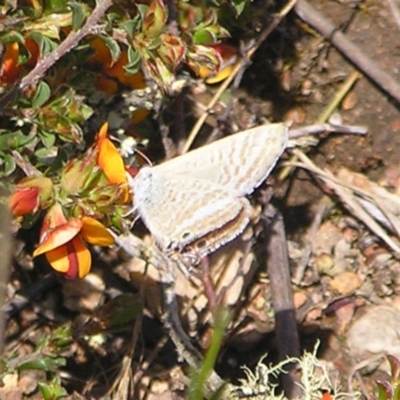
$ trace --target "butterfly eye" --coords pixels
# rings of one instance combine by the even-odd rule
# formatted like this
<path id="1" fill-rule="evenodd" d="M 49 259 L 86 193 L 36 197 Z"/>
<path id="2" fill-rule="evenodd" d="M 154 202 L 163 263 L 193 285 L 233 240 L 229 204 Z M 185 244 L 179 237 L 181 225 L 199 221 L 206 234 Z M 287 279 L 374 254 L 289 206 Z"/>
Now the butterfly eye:
<path id="1" fill-rule="evenodd" d="M 189 238 L 191 234 L 190 232 L 184 232 L 182 235 L 182 240 L 185 240 Z"/>

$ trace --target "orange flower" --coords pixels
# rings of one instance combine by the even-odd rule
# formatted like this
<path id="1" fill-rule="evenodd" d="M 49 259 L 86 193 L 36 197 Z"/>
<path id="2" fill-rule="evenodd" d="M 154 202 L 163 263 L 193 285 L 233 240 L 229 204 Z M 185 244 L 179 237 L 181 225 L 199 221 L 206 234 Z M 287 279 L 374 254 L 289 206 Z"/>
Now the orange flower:
<path id="1" fill-rule="evenodd" d="M 110 64 L 103 67 L 106 74 L 112 77 L 117 79 L 122 84 L 132 89 L 143 89 L 146 87 L 146 83 L 144 79 L 143 72 L 139 71 L 133 74 L 129 74 L 124 67 L 129 64 L 128 59 L 127 51 L 123 50 L 120 57 L 117 62 L 112 65 Z"/>
<path id="2" fill-rule="evenodd" d="M 18 42 L 13 42 L 6 45 L 4 54 L 2 58 L 2 64 L 0 74 L 0 83 L 7 84 L 5 85 L 13 84 L 16 80 L 20 78 L 22 67 L 19 63 L 20 45 Z M 28 67 L 33 67 L 37 62 L 39 55 L 39 48 L 37 44 L 33 39 L 27 38 L 25 41 L 25 48 L 30 52 L 30 57 L 27 63 Z"/>
<path id="3" fill-rule="evenodd" d="M 128 57 L 126 49 L 121 50 L 121 53 L 117 61 L 113 62 L 111 56 L 110 50 L 104 41 L 100 38 L 96 37 L 91 43 L 91 46 L 95 53 L 88 59 L 92 63 L 101 65 L 104 72 L 108 77 L 100 76 L 99 77 L 97 88 L 104 91 L 109 94 L 114 94 L 120 89 L 114 80 L 115 78 L 119 83 L 132 89 L 142 89 L 146 87 L 146 83 L 142 72 L 138 71 L 137 73 L 131 74 L 126 71 L 124 67 L 129 63 Z"/>
<path id="4" fill-rule="evenodd" d="M 19 51 L 19 45 L 17 42 L 13 42 L 6 45 L 5 51 L 3 57 L 3 61 L 1 70 L 0 75 L 0 82 L 7 84 L 12 84 L 18 79 L 20 72 L 21 67 L 18 63 Z"/>
<path id="5" fill-rule="evenodd" d="M 101 223 L 89 217 L 73 218 L 67 221 L 60 204 L 56 203 L 49 211 L 46 215 L 43 222 L 40 238 L 40 244 L 33 253 L 33 257 L 44 254 L 51 265 L 58 272 L 64 273 L 67 278 L 74 279 L 78 277 L 82 278 L 88 274 L 91 266 L 91 256 L 90 252 L 86 246 L 85 241 L 91 244 L 103 246 L 107 246 L 114 243 L 113 237 Z"/>
<path id="6" fill-rule="evenodd" d="M 31 68 L 33 68 L 36 64 L 40 57 L 40 51 L 39 46 L 36 41 L 31 38 L 27 37 L 29 38 L 25 38 L 25 46 L 28 51 L 29 51 L 30 55 L 27 65 Z"/>
<path id="7" fill-rule="evenodd" d="M 198 72 L 199 77 L 203 78 L 207 84 L 213 84 L 218 83 L 226 79 L 233 71 L 238 61 L 237 53 L 237 49 L 231 46 L 224 44 L 217 44 L 208 46 L 212 48 L 217 52 L 221 59 L 221 64 L 217 72 L 214 72 L 210 69 L 205 66 L 201 66 Z"/>
<path id="8" fill-rule="evenodd" d="M 11 211 L 14 216 L 23 216 L 37 211 L 40 209 L 45 209 L 51 204 L 53 197 L 53 184 L 51 180 L 43 176 L 39 176 L 37 177 L 29 177 L 21 180 L 18 184 L 10 200 L 10 205 Z"/>
<path id="9" fill-rule="evenodd" d="M 128 202 L 130 198 L 129 188 L 127 178 L 123 161 L 117 149 L 107 136 L 108 125 L 106 122 L 101 128 L 98 134 L 96 146 L 98 150 L 97 164 L 103 171 L 110 183 L 121 185 L 123 191 L 121 195 L 121 202 L 124 203 Z"/>
<path id="10" fill-rule="evenodd" d="M 10 202 L 10 206 L 11 210 L 13 216 L 23 216 L 31 213 L 37 211 L 39 204 L 39 187 L 18 187 L 14 193 L 11 198 Z"/>
<path id="11" fill-rule="evenodd" d="M 91 47 L 94 51 L 93 55 L 90 57 L 89 62 L 100 65 L 104 73 L 97 76 L 95 85 L 98 90 L 110 95 L 114 95 L 123 89 L 122 86 L 131 89 L 144 89 L 147 85 L 141 70 L 135 73 L 131 74 L 124 69 L 129 63 L 128 57 L 126 49 L 122 49 L 120 56 L 117 61 L 113 62 L 111 55 L 110 50 L 102 38 L 96 37 L 91 41 Z M 145 119 L 149 114 L 151 110 L 143 109 L 138 109 L 132 113 L 132 122 L 136 124 Z"/>

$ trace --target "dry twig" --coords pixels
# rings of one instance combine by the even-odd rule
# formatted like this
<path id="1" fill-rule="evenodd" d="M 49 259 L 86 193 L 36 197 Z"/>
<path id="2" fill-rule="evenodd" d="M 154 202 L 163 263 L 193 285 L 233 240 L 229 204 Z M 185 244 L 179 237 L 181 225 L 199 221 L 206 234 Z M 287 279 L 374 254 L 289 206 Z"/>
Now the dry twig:
<path id="1" fill-rule="evenodd" d="M 267 250 L 268 254 L 268 258 L 267 266 L 270 283 L 272 303 L 275 314 L 275 334 L 278 346 L 279 359 L 284 360 L 289 357 L 298 357 L 300 354 L 300 345 L 295 311 L 293 301 L 286 236 L 282 216 L 270 203 L 263 213 L 265 226 L 265 230 L 268 236 Z M 293 365 L 289 367 L 289 375 L 282 375 L 282 379 L 285 393 L 288 398 L 298 398 L 300 394 L 299 387 L 296 383 L 295 375 L 290 373 L 294 369 Z"/>
<path id="2" fill-rule="evenodd" d="M 4 345 L 3 339 L 5 330 L 5 313 L 3 305 L 5 300 L 6 292 L 6 284 L 8 281 L 9 270 L 9 266 L 11 250 L 11 241 L 10 218 L 9 211 L 6 205 L 2 204 L 0 208 L 0 228 L 1 248 L 1 252 L 2 256 L 0 260 L 0 307 L 2 307 L 0 310 L 0 353 L 1 355 Z"/>
<path id="3" fill-rule="evenodd" d="M 303 162 L 295 164 L 298 166 L 306 169 L 315 174 L 324 181 L 327 185 L 333 189 L 340 198 L 346 207 L 378 237 L 387 244 L 388 247 L 392 249 L 397 257 L 400 253 L 400 244 L 391 238 L 387 233 L 368 211 L 366 211 L 362 204 L 353 193 L 355 193 L 366 198 L 366 199 L 374 201 L 370 194 L 353 186 L 344 184 L 338 179 L 328 170 L 324 170 L 318 167 L 302 152 L 294 148 L 293 153 Z M 386 210 L 382 209 L 382 205 L 378 201 L 377 207 L 388 216 L 389 215 Z"/>
<path id="4" fill-rule="evenodd" d="M 400 14 L 398 6 L 395 0 L 386 0 L 390 8 L 391 12 L 398 27 L 400 30 Z"/>
<path id="5" fill-rule="evenodd" d="M 352 63 L 357 67 L 379 87 L 400 104 L 400 85 L 396 82 L 395 78 L 386 72 L 373 60 L 367 56 L 365 52 L 361 50 L 355 45 L 326 18 L 313 7 L 305 0 L 298 0 L 295 9 L 298 16 L 305 22 L 315 29 L 328 40 Z"/>
<path id="6" fill-rule="evenodd" d="M 16 90 L 23 91 L 30 86 L 36 84 L 46 72 L 50 68 L 63 56 L 77 46 L 84 37 L 95 32 L 98 28 L 98 23 L 109 7 L 113 4 L 113 0 L 101 0 L 87 19 L 82 28 L 76 31 L 72 31 L 62 43 L 44 58 L 38 62 L 34 68 L 12 89 L 3 95 L 0 99 L 0 107 L 5 107 L 13 97 Z"/>

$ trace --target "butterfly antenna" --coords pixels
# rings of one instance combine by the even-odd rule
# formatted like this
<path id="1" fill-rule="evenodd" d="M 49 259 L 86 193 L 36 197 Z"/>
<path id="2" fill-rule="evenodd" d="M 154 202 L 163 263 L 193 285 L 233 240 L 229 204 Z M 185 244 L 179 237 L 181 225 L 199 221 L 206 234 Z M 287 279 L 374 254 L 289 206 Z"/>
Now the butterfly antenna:
<path id="1" fill-rule="evenodd" d="M 153 166 L 153 164 L 149 158 L 141 151 L 139 149 L 135 148 L 134 151 L 138 154 L 146 161 L 149 166 Z"/>

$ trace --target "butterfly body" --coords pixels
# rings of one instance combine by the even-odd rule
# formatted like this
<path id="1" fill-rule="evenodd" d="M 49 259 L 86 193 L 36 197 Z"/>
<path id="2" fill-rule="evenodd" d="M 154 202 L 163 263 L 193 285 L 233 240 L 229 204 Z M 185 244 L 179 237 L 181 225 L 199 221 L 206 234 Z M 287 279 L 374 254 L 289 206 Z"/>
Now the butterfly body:
<path id="1" fill-rule="evenodd" d="M 250 193 L 266 179 L 287 145 L 287 127 L 283 124 L 273 124 L 251 129 L 225 138 L 154 167 L 143 167 L 132 182 L 132 187 L 134 198 L 134 207 L 162 250 L 168 253 L 176 252 L 189 255 L 189 258 L 198 259 L 214 251 L 240 234 L 249 222 L 251 211 L 250 204 L 244 196 Z"/>

